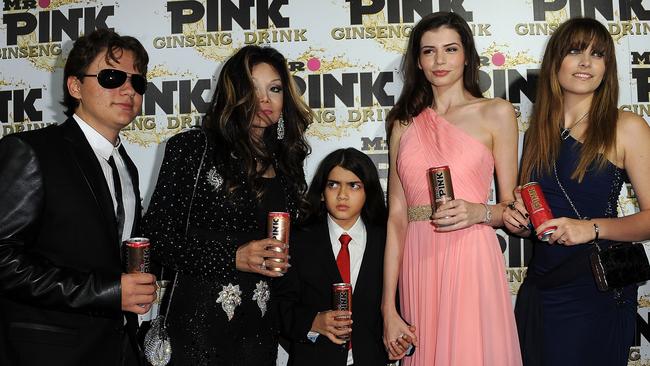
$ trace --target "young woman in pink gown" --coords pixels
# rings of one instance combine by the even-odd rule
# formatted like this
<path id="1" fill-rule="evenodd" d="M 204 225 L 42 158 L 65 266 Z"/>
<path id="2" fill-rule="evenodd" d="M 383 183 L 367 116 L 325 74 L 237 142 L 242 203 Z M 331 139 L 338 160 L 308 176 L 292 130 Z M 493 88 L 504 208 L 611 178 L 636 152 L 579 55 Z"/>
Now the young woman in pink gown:
<path id="1" fill-rule="evenodd" d="M 493 227 L 503 225 L 502 214 L 506 204 L 487 205 L 490 184 L 496 171 L 499 201 L 512 201 L 517 174 L 517 123 L 512 105 L 504 100 L 483 98 L 478 86 L 479 59 L 469 27 L 461 17 L 453 13 L 440 12 L 424 17 L 412 30 L 403 64 L 404 85 L 400 98 L 388 117 L 387 131 L 390 135 L 389 213 L 382 308 L 384 319 L 384 343 L 392 359 L 403 358 L 409 342 L 417 345 L 414 354 L 404 358 L 404 366 L 522 365 L 511 299 L 506 282 L 504 261 Z M 432 214 L 427 172 L 428 167 L 449 165 L 456 199 L 445 204 Z M 402 318 L 395 305 L 398 280 L 401 309 Z"/>

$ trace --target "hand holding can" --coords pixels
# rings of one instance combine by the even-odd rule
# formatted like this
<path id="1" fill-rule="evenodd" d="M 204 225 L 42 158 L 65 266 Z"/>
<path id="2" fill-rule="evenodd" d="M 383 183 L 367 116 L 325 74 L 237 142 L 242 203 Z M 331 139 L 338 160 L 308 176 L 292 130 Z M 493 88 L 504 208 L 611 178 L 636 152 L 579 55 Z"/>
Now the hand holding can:
<path id="1" fill-rule="evenodd" d="M 432 213 L 436 212 L 440 206 L 455 199 L 454 194 L 450 170 L 448 166 L 439 166 L 435 167 L 429 168 L 427 172 L 430 188 Z"/>
<path id="2" fill-rule="evenodd" d="M 130 238 L 125 241 L 126 253 L 126 273 L 148 273 L 150 270 L 150 242 L 149 238 L 139 237 Z M 140 307 L 144 308 L 146 304 L 139 304 Z"/>
<path id="3" fill-rule="evenodd" d="M 332 310 L 336 310 L 347 311 L 352 312 L 352 287 L 350 283 L 336 283 L 332 285 L 333 303 Z M 349 341 L 351 337 L 349 333 L 346 335 L 338 338 Z M 337 317 L 337 321 L 338 320 L 350 319 L 346 316 L 344 317 Z"/>
<path id="4" fill-rule="evenodd" d="M 529 182 L 522 187 L 521 192 L 521 196 L 525 207 L 529 214 L 532 225 L 536 229 L 542 224 L 547 221 L 554 218 L 554 217 L 546 200 L 540 185 L 536 182 Z M 551 235 L 558 227 L 552 226 L 546 229 L 542 232 L 538 232 L 537 235 L 538 239 L 542 241 L 549 241 Z"/>

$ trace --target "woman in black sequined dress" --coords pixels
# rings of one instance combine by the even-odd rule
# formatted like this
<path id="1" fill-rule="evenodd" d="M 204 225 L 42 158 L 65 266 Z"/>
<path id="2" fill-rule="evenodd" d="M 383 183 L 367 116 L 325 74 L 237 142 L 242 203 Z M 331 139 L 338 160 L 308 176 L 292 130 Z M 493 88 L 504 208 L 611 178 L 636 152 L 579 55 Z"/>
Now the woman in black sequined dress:
<path id="1" fill-rule="evenodd" d="M 628 355 L 634 340 L 637 305 L 637 285 L 605 292 L 598 291 L 589 263 L 594 241 L 598 239 L 601 249 L 611 245 L 612 241 L 637 241 L 650 239 L 650 128 L 644 120 L 632 113 L 617 110 L 618 81 L 613 41 L 606 28 L 596 20 L 587 18 L 574 18 L 560 25 L 554 32 L 546 48 L 540 73 L 535 105 L 525 140 L 522 159 L 521 182 L 538 181 L 555 217 L 535 229 L 539 233 L 552 226 L 557 227 L 547 243 L 535 240 L 533 257 L 529 265 L 526 279 L 519 290 L 516 312 L 524 365 L 573 366 L 622 366 L 628 364 Z M 504 221 L 508 229 L 521 235 L 529 235 L 527 214 L 520 200 L 512 203 L 504 213 Z M 621 218 L 617 217 L 618 196 L 627 175 L 637 195 L 640 212 Z"/>
<path id="2" fill-rule="evenodd" d="M 274 264 L 281 269 L 287 269 L 286 255 L 269 249 L 284 244 L 265 237 L 267 213 L 271 211 L 289 211 L 292 221 L 297 219 L 299 203 L 306 188 L 302 164 L 310 149 L 303 135 L 312 118 L 311 111 L 300 98 L 282 55 L 270 47 L 245 46 L 223 64 L 210 107 L 204 118 L 202 128 L 178 134 L 169 140 L 155 190 L 143 226 L 144 233 L 151 238 L 153 258 L 167 267 L 179 272 L 167 323 L 171 340 L 173 365 L 275 365 L 277 350 L 277 332 L 271 312 L 273 278 L 282 275 L 271 269 L 270 257 L 285 259 L 285 264 Z M 187 234 L 185 238 L 186 215 L 195 185 L 196 191 L 192 204 Z"/>

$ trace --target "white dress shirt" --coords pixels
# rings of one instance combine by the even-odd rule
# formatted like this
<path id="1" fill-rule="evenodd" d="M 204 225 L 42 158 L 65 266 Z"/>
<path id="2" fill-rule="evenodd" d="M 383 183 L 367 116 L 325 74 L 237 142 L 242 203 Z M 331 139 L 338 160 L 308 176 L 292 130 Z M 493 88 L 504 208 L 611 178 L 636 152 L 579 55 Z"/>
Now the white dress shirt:
<path id="1" fill-rule="evenodd" d="M 362 219 L 359 217 L 355 223 L 350 229 L 346 230 L 339 226 L 328 213 L 328 228 L 334 257 L 336 259 L 341 248 L 341 244 L 339 240 L 340 236 L 345 233 L 349 235 L 352 239 L 348 245 L 348 249 L 350 254 L 350 279 L 353 290 L 354 291 L 365 249 L 367 236 L 366 229 Z"/>
<path id="2" fill-rule="evenodd" d="M 360 216 L 355 223 L 350 229 L 346 230 L 339 226 L 328 213 L 328 227 L 334 258 L 337 257 L 342 245 L 339 240 L 340 236 L 345 233 L 349 235 L 352 239 L 348 244 L 348 248 L 350 256 L 350 279 L 353 291 L 354 291 L 361 266 L 364 252 L 366 247 L 367 234 L 364 222 Z M 353 356 L 353 348 L 348 351 L 348 355 L 346 365 L 351 365 L 354 363 Z M 354 306 L 353 313 L 354 315 Z"/>
<path id="3" fill-rule="evenodd" d="M 121 141 L 118 136 L 118 142 L 115 146 L 98 132 L 85 122 L 78 115 L 74 114 L 73 117 L 79 126 L 94 152 L 101 167 L 112 198 L 113 205 L 116 216 L 117 214 L 117 203 L 113 180 L 112 170 L 107 160 L 113 156 L 120 178 L 124 211 L 125 216 L 122 231 L 122 236 L 119 244 L 130 237 L 132 232 L 135 215 L 136 199 L 131 179 L 124 162 L 118 150 L 121 144 Z"/>

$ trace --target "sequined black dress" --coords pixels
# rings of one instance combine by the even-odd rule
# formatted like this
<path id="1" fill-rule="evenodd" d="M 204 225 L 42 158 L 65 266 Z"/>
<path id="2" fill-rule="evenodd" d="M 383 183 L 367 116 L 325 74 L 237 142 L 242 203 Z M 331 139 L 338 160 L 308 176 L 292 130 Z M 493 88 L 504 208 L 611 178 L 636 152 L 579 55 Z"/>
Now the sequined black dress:
<path id="1" fill-rule="evenodd" d="M 151 238 L 153 258 L 164 265 L 180 272 L 167 323 L 173 348 L 172 359 L 173 365 L 275 365 L 278 340 L 276 323 L 271 315 L 272 279 L 265 276 L 238 271 L 235 267 L 235 254 L 238 247 L 247 242 L 265 237 L 264 213 L 270 211 L 290 211 L 292 220 L 296 220 L 298 193 L 289 191 L 288 178 L 279 173 L 275 179 L 265 179 L 267 194 L 259 201 L 246 184 L 244 172 L 233 172 L 243 188 L 230 192 L 224 188 L 222 173 L 225 166 L 214 158 L 214 145 L 210 142 L 206 144 L 206 134 L 199 130 L 192 130 L 175 136 L 169 140 L 155 190 L 143 226 L 144 233 Z M 196 192 L 192 205 L 187 238 L 184 237 L 186 217 L 196 179 Z M 205 160 L 199 171 L 202 157 L 206 148 Z M 229 164 L 240 168 L 242 164 Z M 232 155 L 226 159 L 237 159 Z"/>

